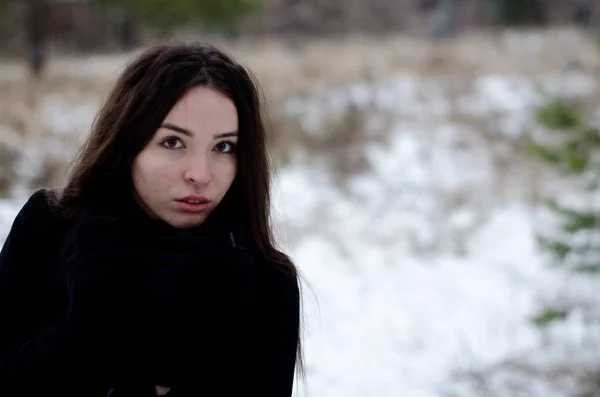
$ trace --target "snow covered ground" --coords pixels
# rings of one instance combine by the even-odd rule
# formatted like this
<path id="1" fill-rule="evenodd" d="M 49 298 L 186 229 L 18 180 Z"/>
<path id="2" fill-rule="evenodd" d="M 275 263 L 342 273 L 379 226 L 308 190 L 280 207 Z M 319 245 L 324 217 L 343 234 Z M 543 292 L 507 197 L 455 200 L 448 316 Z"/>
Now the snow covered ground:
<path id="1" fill-rule="evenodd" d="M 15 200 L 0 200 L 0 241 L 4 242 L 10 230 L 12 223 L 20 208 L 24 203 L 24 199 L 17 199 Z"/>
<path id="2" fill-rule="evenodd" d="M 531 78 L 490 75 L 459 82 L 448 78 L 423 78 L 407 74 L 378 85 L 357 84 L 334 88 L 309 98 L 289 99 L 286 110 L 301 117 L 311 132 L 318 134 L 323 120 L 352 100 L 360 106 L 373 106 L 395 113 L 395 120 L 384 138 L 367 142 L 364 147 L 368 169 L 351 177 L 342 189 L 321 162 L 302 155 L 278 172 L 275 188 L 275 219 L 282 246 L 289 251 L 308 283 L 304 286 L 305 340 L 308 386 L 296 389 L 297 396 L 390 397 L 479 396 L 472 388 L 461 386 L 454 376 L 456 372 L 485 368 L 521 355 L 545 358 L 550 350 L 547 336 L 531 325 L 529 319 L 541 306 L 547 296 L 565 284 L 565 275 L 547 266 L 535 244 L 535 231 L 540 228 L 537 210 L 526 200 L 532 189 L 529 169 L 519 168 L 524 164 L 502 152 L 504 145 L 520 133 L 530 121 L 530 108 L 541 101 L 537 86 L 570 95 L 588 95 L 597 89 L 593 80 L 584 74 L 566 73 Z M 558 328 L 552 340 L 553 345 L 576 343 L 582 338 L 582 320 L 574 317 Z M 14 217 L 27 196 L 22 195 L 15 199 L 0 201 L 0 242 L 4 239 Z M 528 396 L 569 396 L 569 392 L 543 383 L 531 386 Z M 494 144 L 482 139 L 478 129 L 491 125 L 503 140 Z M 59 114 L 73 122 L 73 112 L 59 112 L 49 119 L 59 130 L 64 123 Z M 456 114 L 481 120 L 480 127 L 457 122 Z M 501 381 L 490 395 L 514 396 Z M 503 169 L 499 170 L 498 156 L 508 156 Z M 600 354 L 591 355 L 588 360 L 598 362 Z M 581 294 L 591 293 L 581 283 Z M 456 86 L 466 86 L 459 95 Z"/>
<path id="3" fill-rule="evenodd" d="M 483 76 L 470 82 L 471 89 L 455 98 L 452 81 L 405 75 L 376 86 L 357 84 L 328 91 L 317 98 L 290 100 L 288 110 L 305 116 L 307 130 L 319 133 L 322 119 L 349 103 L 390 109 L 399 119 L 385 140 L 370 142 L 364 148 L 369 165 L 368 170 L 351 178 L 345 189 L 338 189 L 323 168 L 303 159 L 281 171 L 277 199 L 281 229 L 294 231 L 289 248 L 312 288 L 306 290 L 308 390 L 299 390 L 297 395 L 320 396 L 394 396 L 429 397 L 445 395 L 476 396 L 482 392 L 455 377 L 456 373 L 480 370 L 523 356 L 550 362 L 558 356 L 569 362 L 586 351 L 581 343 L 586 332 L 582 320 L 573 319 L 553 329 L 551 337 L 532 326 L 529 320 L 556 291 L 569 284 L 588 299 L 594 294 L 584 280 L 571 280 L 561 271 L 549 268 L 535 245 L 535 234 L 542 226 L 538 208 L 526 200 L 531 188 L 527 164 L 509 156 L 508 175 L 499 180 L 500 171 L 493 158 L 496 143 L 484 142 L 472 126 L 453 121 L 453 115 L 471 116 L 492 127 L 509 142 L 531 124 L 531 109 L 543 99 L 537 87 L 567 96 L 588 95 L 598 87 L 590 77 L 575 73 L 542 76 L 538 81 L 500 76 Z M 527 395 L 534 396 L 571 396 L 570 386 L 532 377 L 527 384 Z M 515 396 L 509 375 L 503 380 L 489 379 L 488 395 Z M 587 355 L 588 362 L 598 362 L 599 355 Z M 566 345 L 570 354 L 559 356 Z M 457 204 L 450 203 L 455 197 L 462 197 Z"/>

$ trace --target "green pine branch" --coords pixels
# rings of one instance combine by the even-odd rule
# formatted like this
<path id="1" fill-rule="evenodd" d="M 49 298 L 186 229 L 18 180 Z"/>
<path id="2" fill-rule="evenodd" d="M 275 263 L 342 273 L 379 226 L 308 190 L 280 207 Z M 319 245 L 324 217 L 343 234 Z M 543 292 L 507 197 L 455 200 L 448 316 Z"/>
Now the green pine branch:
<path id="1" fill-rule="evenodd" d="M 580 125 L 580 118 L 576 111 L 569 106 L 563 98 L 555 97 L 548 100 L 546 104 L 540 107 L 536 112 L 535 116 L 538 123 L 543 126 L 549 129 L 558 131 L 571 129 Z"/>
<path id="2" fill-rule="evenodd" d="M 543 250 L 551 253 L 561 261 L 563 261 L 573 250 L 572 246 L 562 241 L 552 240 L 542 236 L 537 236 L 537 242 L 539 247 Z"/>
<path id="3" fill-rule="evenodd" d="M 575 244 L 570 243 L 563 240 L 553 239 L 541 236 L 537 236 L 536 239 L 539 247 L 544 251 L 552 253 L 554 257 L 555 257 L 562 262 L 571 254 L 578 255 L 586 255 L 592 253 L 600 254 L 600 245 L 596 245 L 591 243 Z"/>
<path id="4" fill-rule="evenodd" d="M 592 263 L 590 264 L 583 264 L 577 265 L 574 269 L 574 271 L 578 273 L 582 273 L 592 275 L 599 275 L 600 273 L 600 263 Z"/>
<path id="5" fill-rule="evenodd" d="M 564 218 L 564 222 L 562 228 L 566 233 L 574 233 L 583 230 L 587 230 L 600 229 L 600 212 L 594 211 L 583 211 L 571 209 L 561 205 L 556 200 L 550 200 L 548 203 L 550 209 Z"/>
<path id="6" fill-rule="evenodd" d="M 579 174 L 586 170 L 590 164 L 591 154 L 590 145 L 583 141 L 574 139 L 568 142 L 561 147 L 552 147 L 548 145 L 543 145 L 539 144 L 529 135 L 524 135 L 523 140 L 523 144 L 525 149 L 528 153 L 544 162 L 552 165 L 565 174 Z M 591 141 L 591 130 L 587 129 L 585 137 Z"/>
<path id="7" fill-rule="evenodd" d="M 541 328 L 546 327 L 552 323 L 558 321 L 566 319 L 569 313 L 569 308 L 550 308 L 550 307 L 543 310 L 538 314 L 532 317 L 531 320 L 535 325 Z"/>
<path id="8" fill-rule="evenodd" d="M 225 28 L 233 25 L 242 18 L 260 10 L 263 6 L 263 0 L 95 0 L 98 4 L 118 7 L 133 13 L 152 26 L 168 30 L 172 28 L 184 25 L 193 25 L 206 28 Z"/>

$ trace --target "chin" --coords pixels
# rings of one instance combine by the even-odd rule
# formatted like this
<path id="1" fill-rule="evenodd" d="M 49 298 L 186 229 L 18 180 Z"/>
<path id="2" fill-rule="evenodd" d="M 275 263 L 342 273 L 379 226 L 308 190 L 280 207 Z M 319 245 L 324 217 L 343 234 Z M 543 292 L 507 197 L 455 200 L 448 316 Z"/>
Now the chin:
<path id="1" fill-rule="evenodd" d="M 190 216 L 186 217 L 173 217 L 169 219 L 165 220 L 168 224 L 175 228 L 182 229 L 187 229 L 197 227 L 201 225 L 205 220 L 205 216 L 197 217 L 199 216 L 193 217 L 195 216 Z"/>

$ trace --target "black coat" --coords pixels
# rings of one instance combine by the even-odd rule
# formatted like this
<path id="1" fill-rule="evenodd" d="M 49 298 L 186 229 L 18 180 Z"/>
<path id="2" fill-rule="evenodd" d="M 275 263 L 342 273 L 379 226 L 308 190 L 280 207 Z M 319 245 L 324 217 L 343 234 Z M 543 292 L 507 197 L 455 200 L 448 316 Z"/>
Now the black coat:
<path id="1" fill-rule="evenodd" d="M 173 388 L 168 396 L 291 396 L 294 376 L 299 318 L 299 292 L 296 278 L 258 255 L 243 230 L 228 222 L 208 221 L 196 230 L 180 230 L 146 216 L 132 200 L 117 211 L 87 207 L 69 222 L 54 214 L 43 189 L 29 199 L 17 216 L 0 254 L 0 393 L 3 397 L 45 395 L 76 396 L 153 396 L 155 383 Z"/>

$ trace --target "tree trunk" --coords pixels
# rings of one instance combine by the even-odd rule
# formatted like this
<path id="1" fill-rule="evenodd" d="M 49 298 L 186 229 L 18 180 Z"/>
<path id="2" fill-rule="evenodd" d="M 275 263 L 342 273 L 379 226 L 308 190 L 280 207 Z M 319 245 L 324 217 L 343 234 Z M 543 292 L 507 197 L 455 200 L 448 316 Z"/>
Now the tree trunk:
<path id="1" fill-rule="evenodd" d="M 42 72 L 46 58 L 45 36 L 46 30 L 45 21 L 47 17 L 47 8 L 46 0 L 27 0 L 26 7 L 26 27 L 27 57 L 30 68 L 34 76 L 38 77 Z"/>

